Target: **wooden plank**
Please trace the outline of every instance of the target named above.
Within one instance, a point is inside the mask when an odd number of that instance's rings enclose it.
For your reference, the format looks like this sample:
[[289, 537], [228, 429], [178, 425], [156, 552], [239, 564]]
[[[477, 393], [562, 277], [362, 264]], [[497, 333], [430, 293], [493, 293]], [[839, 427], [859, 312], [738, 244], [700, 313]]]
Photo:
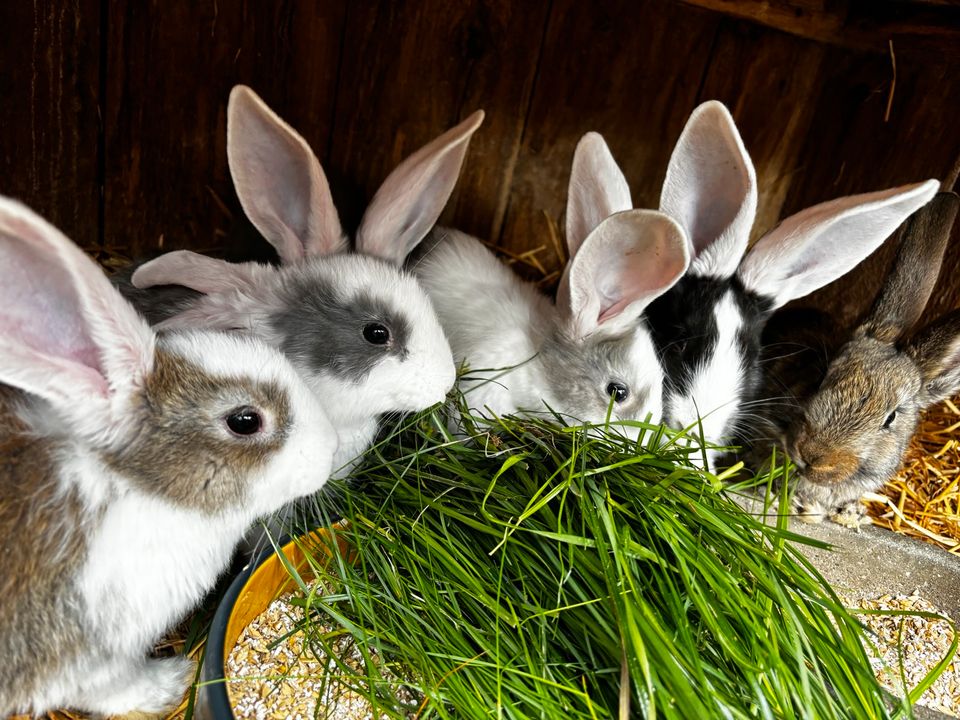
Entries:
[[[799, 172], [785, 199], [784, 215], [841, 195], [872, 191], [931, 178], [947, 178], [960, 156], [960, 135], [956, 131], [956, 115], [948, 109], [960, 107], [960, 80], [953, 66], [934, 51], [898, 53], [895, 90], [887, 119], [887, 110], [893, 73], [889, 58], [865, 53], [852, 53], [833, 48], [828, 51], [820, 78], [823, 88], [799, 161]], [[893, 243], [889, 243], [841, 280], [800, 302], [832, 310], [843, 324], [850, 325], [868, 307], [893, 257]], [[960, 306], [960, 279], [951, 271], [939, 280], [927, 317], [949, 307]], [[946, 267], [955, 267], [960, 258], [960, 238], [955, 235], [947, 254]]]
[[225, 109], [230, 88], [238, 82], [250, 85], [321, 153], [329, 140], [346, 0], [320, 3], [248, 3], [236, 0], [199, 4], [183, 0], [166, 0], [160, 3], [119, 2], [106, 4], [110, 13], [107, 51], [106, 132], [106, 239], [134, 257], [176, 247], [205, 249], [221, 247], [232, 217], [241, 214], [229, 177], [225, 151]]
[[551, 250], [551, 228], [562, 228], [570, 166], [575, 146], [582, 134], [593, 129], [603, 134], [632, 187], [635, 206], [656, 208], [665, 169], [673, 145], [694, 106], [720, 16], [675, 4], [624, 1], [601, 4], [557, 0], [553, 5], [537, 81], [520, 152], [500, 245], [518, 253], [543, 246], [542, 261], [547, 269], [556, 270], [561, 261]]
[[929, 39], [946, 48], [960, 40], [960, 8], [955, 3], [924, 0], [900, 0], [879, 2], [875, 0], [680, 0], [689, 5], [722, 13], [729, 16], [747, 20], [810, 40], [853, 49], [883, 52], [889, 39], [922, 45]]
[[442, 220], [480, 236], [490, 236], [500, 228], [525, 113], [529, 100], [549, 2], [515, 2], [508, 0], [475, 0], [453, 3], [442, 0], [424, 0], [416, 3], [354, 3], [349, 6], [335, 124], [328, 169], [335, 199], [346, 227], [355, 227], [369, 199], [390, 171], [406, 156], [479, 107], [486, 111], [486, 120], [471, 141], [463, 172]]
[[813, 113], [820, 90], [819, 73], [825, 50], [823, 45], [741, 20], [725, 19], [721, 24], [699, 100], [717, 99], [725, 103], [732, 113], [757, 171], [758, 189], [758, 211], [753, 234], [755, 238], [776, 224], [787, 192], [798, 171], [798, 156], [813, 119]]
[[0, 144], [0, 193], [20, 199], [62, 229], [65, 234], [91, 250], [98, 242], [99, 206], [98, 171], [98, 127], [100, 11], [98, 0], [77, 0], [67, 3], [0, 2], [0, 22], [5, 38], [0, 44], [0, 124], [4, 131]]

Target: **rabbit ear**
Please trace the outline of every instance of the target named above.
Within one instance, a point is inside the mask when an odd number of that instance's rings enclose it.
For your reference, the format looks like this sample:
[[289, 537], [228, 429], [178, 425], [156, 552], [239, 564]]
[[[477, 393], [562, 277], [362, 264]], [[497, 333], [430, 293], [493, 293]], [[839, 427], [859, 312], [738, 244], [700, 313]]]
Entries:
[[633, 205], [628, 184], [600, 133], [590, 132], [582, 137], [575, 150], [569, 183], [566, 216], [566, 238], [570, 257], [576, 255], [584, 239], [605, 219], [615, 213], [631, 209]]
[[919, 366], [923, 382], [923, 388], [919, 399], [923, 407], [950, 397], [960, 390], [960, 310], [955, 310], [924, 329], [908, 344], [907, 351]]
[[724, 105], [715, 100], [699, 105], [690, 116], [670, 159], [660, 199], [660, 210], [677, 220], [686, 232], [691, 244], [691, 258], [690, 272], [697, 275], [724, 278], [734, 275], [746, 249], [756, 213], [757, 199], [757, 185], [754, 167], [730, 114]]
[[238, 85], [231, 91], [227, 112], [227, 156], [236, 191], [245, 213], [260, 233], [274, 246], [283, 264], [297, 262], [306, 257], [340, 252], [348, 248], [321, 164], [304, 139], [280, 118], [249, 87]]
[[739, 268], [739, 276], [745, 288], [771, 300], [773, 309], [793, 299], [802, 297], [842, 276], [873, 252], [908, 216], [931, 199], [940, 184], [935, 179], [925, 182], [877, 192], [840, 198], [814, 206], [788, 218], [760, 239], [751, 249]]
[[943, 191], [907, 221], [901, 234], [901, 242], [893, 265], [879, 293], [872, 309], [862, 326], [866, 333], [882, 341], [893, 342], [915, 324], [921, 316], [935, 285], [960, 201], [956, 194]]
[[257, 274], [272, 272], [269, 266], [261, 266], [255, 263], [232, 263], [184, 250], [169, 252], [139, 266], [131, 277], [131, 282], [136, 288], [143, 289], [161, 285], [179, 285], [206, 294], [229, 291], [237, 288], [256, 284]]
[[398, 165], [380, 187], [364, 215], [357, 233], [357, 251], [378, 257], [399, 265], [426, 235], [436, 222], [455, 186], [467, 149], [469, 140], [484, 118], [484, 111], [476, 111], [465, 120], [418, 150]]
[[60, 413], [77, 423], [78, 432], [93, 434], [114, 429], [114, 422], [153, 366], [154, 336], [148, 326], [116, 290], [95, 263], [61, 233], [23, 205], [0, 196], [0, 381], [41, 397], [51, 403]]
[[634, 328], [646, 306], [672, 286], [686, 270], [689, 260], [687, 240], [681, 227], [666, 215], [650, 210], [630, 210], [615, 214], [604, 220], [590, 233], [568, 265], [558, 289], [557, 304], [567, 316], [572, 336], [581, 339], [598, 330], [615, 334], [620, 334]]

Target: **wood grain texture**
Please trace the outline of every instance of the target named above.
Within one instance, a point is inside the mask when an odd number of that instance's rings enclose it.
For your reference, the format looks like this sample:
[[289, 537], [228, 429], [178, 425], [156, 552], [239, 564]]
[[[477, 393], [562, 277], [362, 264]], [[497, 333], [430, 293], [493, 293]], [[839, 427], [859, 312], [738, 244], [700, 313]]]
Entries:
[[471, 0], [453, 3], [445, 0], [423, 0], [416, 2], [350, 4], [329, 168], [335, 198], [346, 226], [355, 228], [367, 203], [389, 172], [405, 157], [478, 108], [486, 110], [485, 122], [473, 137], [459, 182], [442, 219], [476, 235], [489, 236], [499, 230], [533, 81], [549, 2], [519, 3], [508, 0]]
[[[949, 175], [960, 154], [960, 135], [956, 128], [956, 109], [960, 107], [960, 77], [949, 63], [943, 63], [937, 55], [922, 51], [901, 53], [898, 57], [896, 83], [888, 119], [887, 110], [893, 76], [889, 58], [869, 53], [852, 53], [831, 47], [826, 56], [819, 82], [822, 89], [799, 159], [799, 171], [785, 198], [784, 215], [839, 196], [867, 192]], [[843, 324], [850, 325], [869, 305], [893, 257], [894, 243], [889, 242], [842, 279], [803, 300], [802, 304], [832, 309]], [[955, 272], [945, 273], [934, 292], [930, 313], [959, 304], [960, 290]], [[956, 267], [959, 247], [955, 238], [948, 251], [946, 263]]]
[[680, 0], [690, 5], [746, 20], [817, 42], [860, 50], [883, 52], [889, 39], [909, 44], [946, 47], [960, 39], [960, 8], [955, 3], [926, 0]]
[[225, 152], [226, 128], [225, 111], [230, 88], [237, 83], [249, 84], [322, 154], [326, 147], [331, 127], [346, 0], [312, 4], [295, 2], [261, 3], [231, 2], [194, 3], [187, 0], [158, 0], [149, 3], [129, 2], [109, 3], [106, 105], [106, 238], [135, 257], [181, 246], [197, 249], [222, 248], [232, 217], [240, 213], [229, 176]]
[[97, 0], [76, 0], [60, 3], [0, 2], [0, 129], [0, 193], [20, 199], [85, 247], [92, 249], [98, 244], [99, 204], [98, 177], [98, 114], [100, 55], [100, 10]]
[[823, 45], [741, 20], [723, 19], [699, 100], [715, 99], [724, 102], [731, 111], [757, 172], [758, 190], [758, 208], [753, 230], [754, 239], [773, 227], [780, 217], [785, 196], [797, 173], [802, 172], [798, 157], [813, 118], [815, 100], [819, 95], [819, 74], [825, 50]]
[[534, 94], [525, 129], [500, 244], [518, 253], [545, 246], [542, 262], [550, 271], [558, 268], [560, 260], [551, 250], [551, 227], [562, 228], [568, 181], [574, 148], [586, 131], [598, 131], [605, 137], [632, 190], [635, 206], [656, 208], [670, 150], [695, 103], [717, 29], [720, 16], [686, 7], [653, 2], [580, 3], [575, 0], [557, 0], [553, 5]]

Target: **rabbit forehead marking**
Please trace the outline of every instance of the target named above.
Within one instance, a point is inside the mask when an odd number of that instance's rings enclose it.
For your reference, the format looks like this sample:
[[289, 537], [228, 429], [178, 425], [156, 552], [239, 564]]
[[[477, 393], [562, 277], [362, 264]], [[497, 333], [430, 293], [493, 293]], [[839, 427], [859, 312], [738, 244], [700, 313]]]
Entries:
[[[153, 372], [146, 379], [141, 405], [137, 410], [141, 420], [137, 435], [122, 448], [103, 452], [107, 464], [141, 490], [179, 505], [213, 514], [225, 508], [234, 508], [243, 503], [252, 478], [280, 448], [292, 422], [289, 399], [281, 386], [273, 380], [254, 381], [244, 377], [216, 376], [193, 362], [158, 345]], [[225, 416], [243, 406], [251, 406], [266, 415], [265, 422], [270, 428], [269, 433], [247, 438], [234, 437], [225, 427]]]
[[[0, 406], [6, 420], [0, 431], [0, 598], [0, 656], [5, 662], [0, 677], [0, 716], [24, 709], [45, 678], [56, 678], [61, 668], [73, 662], [84, 641], [82, 611], [75, 588], [76, 574], [87, 556], [87, 532], [99, 522], [97, 512], [86, 507], [78, 490], [60, 477], [56, 457], [58, 449], [33, 436], [16, 415], [17, 392], [0, 384]], [[27, 644], [21, 638], [31, 638]]]
[[[709, 413], [721, 405], [728, 406], [721, 434], [728, 432], [736, 419], [736, 404], [755, 395], [760, 381], [759, 362], [761, 330], [771, 310], [769, 300], [747, 290], [736, 276], [724, 279], [688, 274], [649, 307], [647, 314], [665, 370], [668, 412], [679, 416], [667, 418], [673, 423], [689, 424], [696, 420], [697, 411], [686, 412], [695, 401], [700, 414]], [[713, 402], [706, 398], [701, 401], [704, 388], [709, 388], [711, 395], [722, 394], [726, 399], [721, 402]]]
[[[359, 288], [343, 292], [317, 277], [302, 277], [294, 280], [285, 288], [288, 295], [283, 309], [271, 315], [271, 323], [281, 339], [281, 349], [298, 365], [319, 373], [328, 373], [359, 384], [383, 358], [391, 356], [402, 360], [407, 356], [412, 327], [405, 313], [383, 298], [376, 295], [373, 289]], [[364, 338], [364, 328], [372, 324], [382, 325], [389, 330], [390, 340], [383, 344], [373, 344]]]

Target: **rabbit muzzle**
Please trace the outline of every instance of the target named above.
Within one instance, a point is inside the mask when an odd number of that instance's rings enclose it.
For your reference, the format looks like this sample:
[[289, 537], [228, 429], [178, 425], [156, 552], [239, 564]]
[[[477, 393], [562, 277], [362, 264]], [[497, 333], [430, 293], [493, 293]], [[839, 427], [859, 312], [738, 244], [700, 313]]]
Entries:
[[798, 441], [790, 453], [795, 465], [802, 472], [804, 479], [818, 485], [838, 485], [846, 480], [856, 473], [860, 464], [859, 457], [854, 453], [841, 449], [822, 451], [805, 442]]

